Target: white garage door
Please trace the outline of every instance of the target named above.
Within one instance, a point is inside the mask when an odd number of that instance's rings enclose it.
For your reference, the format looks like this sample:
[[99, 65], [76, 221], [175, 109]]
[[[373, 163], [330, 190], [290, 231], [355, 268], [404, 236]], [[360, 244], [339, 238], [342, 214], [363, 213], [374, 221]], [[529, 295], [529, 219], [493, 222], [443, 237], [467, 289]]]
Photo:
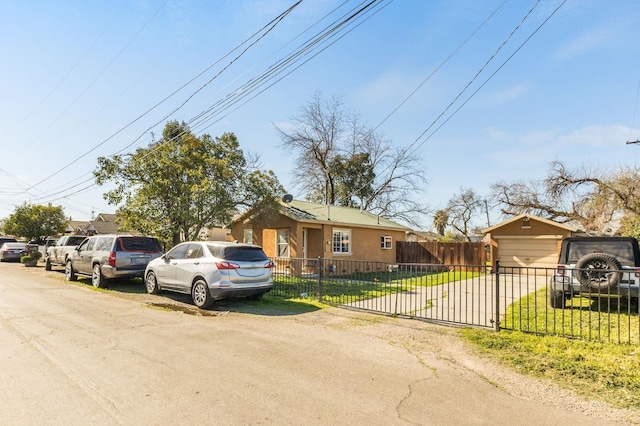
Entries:
[[542, 238], [533, 238], [497, 238], [500, 263], [501, 266], [514, 267], [531, 267], [556, 268], [558, 259], [557, 239]]

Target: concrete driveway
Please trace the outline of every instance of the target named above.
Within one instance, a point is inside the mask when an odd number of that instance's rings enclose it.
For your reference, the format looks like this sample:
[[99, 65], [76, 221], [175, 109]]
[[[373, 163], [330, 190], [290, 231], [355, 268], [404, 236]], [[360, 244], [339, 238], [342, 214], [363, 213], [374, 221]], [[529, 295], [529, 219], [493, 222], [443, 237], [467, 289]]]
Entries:
[[382, 313], [407, 316], [444, 322], [493, 328], [496, 317], [496, 289], [499, 288], [499, 314], [504, 315], [508, 306], [514, 302], [529, 294], [546, 287], [548, 281], [545, 276], [510, 274], [501, 274], [498, 288], [496, 284], [496, 274], [487, 274], [481, 276], [430, 287], [416, 287], [380, 297], [344, 304], [347, 306]]
[[0, 424], [95, 425], [183, 424], [372, 425], [493, 425], [614, 424], [610, 414], [588, 412], [573, 398], [570, 405], [554, 396], [534, 397], [533, 391], [549, 392], [549, 386], [516, 375], [471, 354], [458, 339], [455, 331], [423, 322], [382, 317], [340, 309], [307, 310], [301, 313], [261, 311], [259, 302], [252, 302], [252, 313], [233, 309], [243, 304], [218, 305], [205, 316], [187, 315], [177, 310], [152, 308], [152, 304], [183, 304], [168, 297], [96, 291], [86, 284], [68, 284], [57, 274], [16, 264], [0, 264], [0, 401]]

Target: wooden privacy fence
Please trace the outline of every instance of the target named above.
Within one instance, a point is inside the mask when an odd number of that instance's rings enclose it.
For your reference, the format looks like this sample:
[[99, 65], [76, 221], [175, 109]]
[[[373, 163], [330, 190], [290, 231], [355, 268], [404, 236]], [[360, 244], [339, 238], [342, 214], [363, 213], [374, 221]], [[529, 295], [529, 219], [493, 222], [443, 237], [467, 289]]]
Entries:
[[446, 265], [485, 265], [487, 260], [487, 254], [483, 242], [414, 242], [396, 241], [396, 263], [405, 263], [437, 264]]

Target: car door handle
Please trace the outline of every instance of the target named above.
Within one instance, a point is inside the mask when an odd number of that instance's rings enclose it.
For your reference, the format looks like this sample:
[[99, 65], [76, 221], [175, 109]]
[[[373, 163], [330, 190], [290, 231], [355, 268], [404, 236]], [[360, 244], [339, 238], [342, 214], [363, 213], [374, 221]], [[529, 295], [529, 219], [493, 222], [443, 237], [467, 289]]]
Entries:
[[200, 262], [194, 262], [194, 265], [199, 265]]

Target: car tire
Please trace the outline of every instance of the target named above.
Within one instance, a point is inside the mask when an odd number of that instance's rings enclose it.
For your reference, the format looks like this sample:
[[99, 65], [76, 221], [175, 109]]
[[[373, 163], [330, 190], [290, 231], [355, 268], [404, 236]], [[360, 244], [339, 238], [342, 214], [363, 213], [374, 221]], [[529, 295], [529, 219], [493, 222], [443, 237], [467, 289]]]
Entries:
[[73, 268], [72, 262], [69, 259], [65, 264], [65, 279], [69, 281], [77, 281], [77, 276]]
[[566, 306], [566, 301], [567, 299], [563, 291], [554, 290], [550, 290], [549, 295], [550, 307], [555, 308], [564, 309]]
[[100, 265], [96, 263], [96, 264], [93, 265], [92, 272], [92, 285], [97, 288], [102, 288], [106, 287], [106, 280], [103, 274], [102, 274]]
[[150, 294], [158, 294], [160, 291], [155, 273], [152, 271], [150, 271], [145, 278], [145, 283], [147, 291]]
[[622, 264], [614, 257], [604, 253], [589, 253], [578, 260], [575, 266], [577, 273], [577, 278], [581, 285], [593, 291], [600, 292], [616, 287], [620, 283]]
[[45, 270], [47, 271], [51, 271], [52, 269], [51, 261], [48, 257], [45, 261]]
[[213, 301], [207, 283], [203, 279], [199, 279], [194, 282], [191, 292], [193, 302], [195, 306], [201, 309], [207, 309], [212, 306]]

